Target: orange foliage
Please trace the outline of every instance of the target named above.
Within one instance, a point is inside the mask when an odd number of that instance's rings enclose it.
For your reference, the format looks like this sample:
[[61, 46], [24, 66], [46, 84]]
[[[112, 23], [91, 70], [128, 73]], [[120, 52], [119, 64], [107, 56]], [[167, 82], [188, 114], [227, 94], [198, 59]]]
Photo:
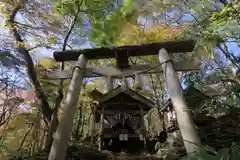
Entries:
[[164, 41], [171, 40], [176, 40], [179, 36], [185, 29], [187, 27], [170, 27], [166, 25], [158, 25], [153, 27], [149, 29], [144, 29], [137, 25], [135, 25], [128, 23], [127, 25], [126, 23], [122, 29], [120, 36], [117, 41], [117, 45], [123, 45], [140, 44], [147, 43]]

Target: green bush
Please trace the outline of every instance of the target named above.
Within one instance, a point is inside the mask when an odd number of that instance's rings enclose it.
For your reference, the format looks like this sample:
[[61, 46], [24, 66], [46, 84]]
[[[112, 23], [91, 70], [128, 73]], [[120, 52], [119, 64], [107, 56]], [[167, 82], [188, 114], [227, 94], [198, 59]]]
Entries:
[[10, 155], [9, 156], [9, 160], [47, 160], [48, 158], [48, 153], [42, 151], [38, 153], [36, 153], [30, 154], [29, 152], [25, 151], [18, 151], [20, 152], [15, 152]]
[[233, 143], [231, 147], [229, 148], [223, 148], [217, 151], [215, 149], [208, 147], [206, 148], [205, 146], [201, 151], [201, 152], [197, 154], [195, 153], [189, 154], [181, 159], [184, 160], [239, 160], [240, 158], [240, 144]]

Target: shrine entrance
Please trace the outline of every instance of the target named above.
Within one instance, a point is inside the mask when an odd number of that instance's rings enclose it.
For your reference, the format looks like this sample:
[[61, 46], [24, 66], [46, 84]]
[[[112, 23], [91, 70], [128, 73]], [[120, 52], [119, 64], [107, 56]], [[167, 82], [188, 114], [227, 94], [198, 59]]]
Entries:
[[[172, 62], [168, 53], [192, 52], [196, 43], [191, 40], [179, 41], [155, 43], [107, 48], [99, 48], [54, 52], [54, 56], [55, 60], [60, 62], [67, 61], [77, 61], [76, 65], [73, 69], [73, 71], [60, 71], [48, 76], [51, 78], [58, 79], [67, 79], [71, 78], [71, 80], [66, 98], [62, 115], [56, 132], [54, 136], [54, 139], [49, 156], [49, 160], [64, 160], [65, 157], [72, 128], [74, 115], [76, 111], [76, 107], [84, 78], [95, 77], [104, 77], [108, 78], [108, 87], [110, 92], [113, 88], [113, 78], [122, 78], [125, 82], [127, 77], [134, 77], [138, 80], [138, 88], [141, 88], [141, 82], [139, 78], [141, 74], [158, 73], [163, 73], [166, 80], [166, 84], [174, 109], [177, 113], [176, 116], [180, 130], [182, 134], [182, 138], [185, 139], [184, 144], [188, 153], [198, 151], [201, 143], [196, 133], [196, 129], [192, 123], [184, 123], [190, 121], [191, 118], [189, 112], [184, 112], [182, 111], [188, 109], [188, 107], [181, 88], [177, 75], [175, 71], [181, 71], [198, 70], [200, 64], [194, 66], [190, 65], [192, 61], [188, 61]], [[138, 65], [130, 65], [128, 59], [130, 56], [145, 56], [148, 55], [159, 55], [159, 63], [155, 65], [148, 65], [144, 64]], [[87, 68], [87, 61], [93, 59], [103, 59], [105, 58], [116, 58], [116, 66], [95, 68]], [[101, 122], [104, 122], [104, 106], [100, 116]], [[99, 143], [99, 151], [103, 148], [103, 143]], [[126, 139], [126, 135], [122, 133], [121, 139]], [[102, 142], [104, 135], [100, 135], [100, 142]], [[103, 127], [101, 127], [100, 133], [104, 133]], [[126, 82], [124, 88], [128, 88], [128, 87]], [[140, 114], [144, 113], [140, 110]], [[112, 104], [113, 106], [117, 104]]]
[[[153, 102], [147, 99], [141, 95], [129, 88], [125, 88], [119, 85], [119, 87], [109, 91], [107, 94], [102, 96], [97, 105], [93, 106], [97, 108], [95, 108], [95, 122], [92, 123], [100, 123], [100, 136], [99, 149], [107, 149], [112, 151], [119, 152], [124, 149], [130, 151], [130, 150], [134, 151], [139, 152], [144, 149], [144, 145], [146, 139], [144, 131], [145, 131], [144, 126], [144, 116], [151, 108], [155, 107]], [[133, 145], [137, 145], [134, 148]]]

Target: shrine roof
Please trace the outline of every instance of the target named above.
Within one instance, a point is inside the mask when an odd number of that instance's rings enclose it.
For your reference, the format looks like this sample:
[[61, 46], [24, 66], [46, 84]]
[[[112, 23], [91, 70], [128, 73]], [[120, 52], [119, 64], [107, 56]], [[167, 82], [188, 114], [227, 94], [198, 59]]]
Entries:
[[103, 95], [99, 101], [99, 105], [101, 105], [108, 102], [111, 99], [123, 93], [127, 95], [133, 99], [134, 99], [139, 102], [145, 105], [150, 109], [154, 107], [155, 107], [155, 103], [152, 101], [141, 95], [135, 91], [129, 88], [119, 87], [115, 89], [114, 89]]

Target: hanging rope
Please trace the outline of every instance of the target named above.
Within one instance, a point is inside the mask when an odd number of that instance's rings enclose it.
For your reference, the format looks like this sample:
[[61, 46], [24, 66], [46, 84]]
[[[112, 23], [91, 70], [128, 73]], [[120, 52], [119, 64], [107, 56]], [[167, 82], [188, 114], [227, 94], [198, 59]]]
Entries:
[[[94, 74], [101, 76], [107, 76], [107, 74], [103, 74], [98, 72], [96, 72], [90, 69], [86, 68], [85, 70], [82, 68], [76, 65], [77, 66], [73, 66], [72, 72], [72, 76], [73, 76], [74, 70], [77, 68], [84, 71], [88, 71]], [[85, 73], [86, 75], [86, 72]]]
[[[172, 60], [168, 60], [159, 64], [157, 64], [146, 69], [142, 71], [135, 72], [135, 76], [136, 74], [140, 74], [147, 73], [147, 72], [152, 70], [156, 68], [161, 66], [163, 64], [168, 62], [172, 62]], [[86, 68], [86, 70], [84, 70], [100, 76], [107, 77], [113, 75], [111, 74], [105, 74], [94, 71], [91, 69]], [[81, 69], [79, 70], [83, 70], [84, 69], [78, 66], [74, 66], [72, 70], [72, 76], [75, 69], [76, 68]], [[124, 75], [125, 79], [127, 78], [125, 77], [129, 74], [127, 73], [123, 73], [121, 77], [123, 78]]]
[[[147, 72], [152, 70], [158, 67], [159, 67], [165, 63], [170, 62], [172, 62], [172, 60], [169, 60], [165, 61], [159, 64], [157, 64], [146, 69], [145, 70], [136, 72], [135, 74], [140, 74], [147, 73]], [[126, 76], [129, 74], [127, 73], [125, 74], [123, 75]]]
[[[161, 66], [165, 63], [170, 62], [174, 62], [172, 60], [168, 60], [166, 61], [165, 61], [161, 63], [148, 68], [148, 69], [145, 70], [140, 72], [141, 73], [145, 73], [156, 68]], [[166, 69], [165, 70], [166, 72]]]

